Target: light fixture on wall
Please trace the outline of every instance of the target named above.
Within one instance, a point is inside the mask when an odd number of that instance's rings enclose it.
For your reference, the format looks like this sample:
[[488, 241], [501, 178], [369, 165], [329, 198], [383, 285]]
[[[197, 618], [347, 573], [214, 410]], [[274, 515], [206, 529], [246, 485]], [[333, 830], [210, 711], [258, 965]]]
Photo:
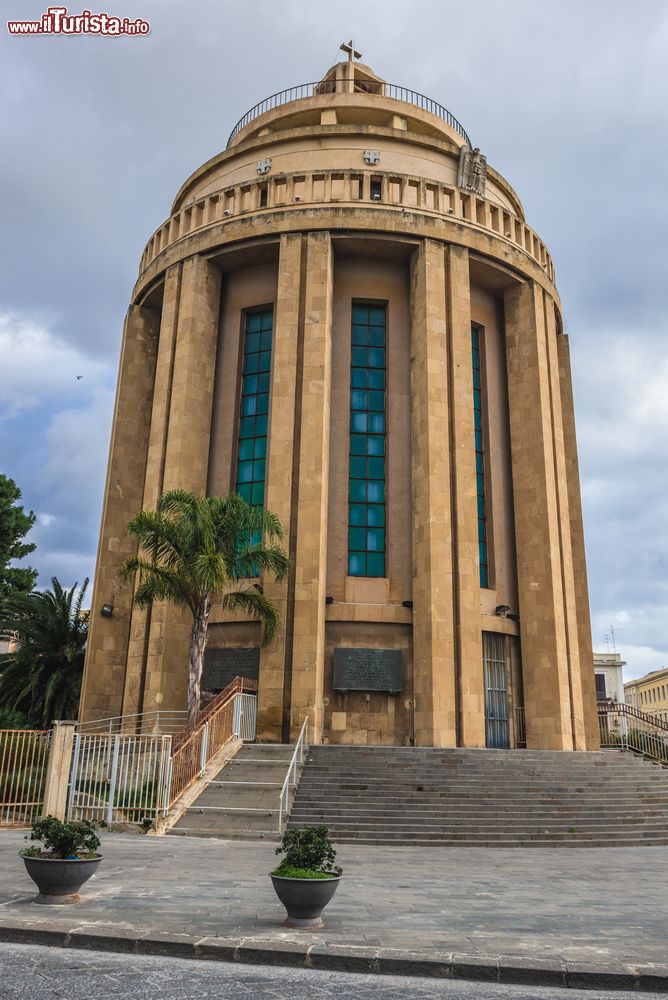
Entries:
[[334, 599], [332, 595], [327, 595], [325, 598], [325, 603], [326, 605], [330, 605], [334, 603]]
[[402, 600], [402, 606], [405, 608], [413, 609], [413, 601], [411, 600], [404, 600], [403, 602]]
[[103, 617], [109, 618], [113, 616], [113, 605], [106, 603], [101, 606], [100, 613]]

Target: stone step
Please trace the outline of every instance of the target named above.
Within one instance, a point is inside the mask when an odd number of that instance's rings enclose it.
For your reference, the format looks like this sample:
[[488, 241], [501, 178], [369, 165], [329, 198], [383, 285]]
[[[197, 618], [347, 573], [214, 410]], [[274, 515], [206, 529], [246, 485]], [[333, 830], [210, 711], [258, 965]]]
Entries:
[[222, 767], [213, 780], [206, 783], [198, 797], [190, 806], [170, 831], [171, 835], [216, 837], [234, 839], [257, 839], [269, 836], [278, 837], [279, 798], [294, 751], [294, 746], [278, 744], [245, 744], [238, 752], [236, 756]]
[[414, 789], [390, 788], [379, 791], [350, 789], [333, 785], [329, 787], [313, 789], [300, 785], [300, 797], [303, 801], [320, 802], [334, 799], [338, 802], [379, 804], [404, 803], [416, 806], [423, 804], [433, 804], [447, 807], [457, 805], [470, 806], [480, 802], [484, 805], [494, 802], [501, 806], [515, 807], [540, 805], [558, 806], [575, 802], [579, 804], [588, 803], [594, 807], [601, 808], [607, 805], [614, 808], [623, 803], [645, 804], [664, 809], [668, 801], [668, 795], [662, 790], [655, 793], [644, 791], [628, 790], [616, 795], [607, 795], [599, 791], [595, 794], [585, 792], [561, 794], [542, 789], [533, 792], [499, 793], [489, 791], [481, 792], [452, 793], [446, 790], [439, 792], [419, 792]]
[[265, 840], [280, 843], [280, 837], [277, 831], [271, 830], [253, 830], [237, 831], [229, 830], [222, 832], [215, 830], [201, 830], [191, 827], [179, 827], [168, 830], [168, 836], [195, 837], [199, 837], [207, 839], [240, 840]]
[[[461, 835], [465, 836], [473, 830], [477, 834], [485, 833], [494, 836], [501, 836], [505, 834], [515, 834], [519, 831], [525, 834], [539, 835], [568, 834], [574, 832], [582, 835], [589, 834], [602, 838], [613, 834], [633, 831], [635, 835], [643, 835], [648, 830], [668, 836], [668, 825], [664, 823], [608, 824], [596, 824], [576, 822], [577, 821], [556, 823], [552, 821], [543, 823], [509, 823], [497, 824], [491, 823], [477, 824], [473, 829], [470, 824], [462, 823], [447, 824], [435, 822], [431, 823], [414, 823], [406, 822], [393, 825], [388, 832], [396, 833]], [[371, 822], [354, 822], [347, 818], [343, 821], [327, 823], [325, 818], [314, 819], [313, 822], [324, 822], [333, 831], [345, 830], [371, 831], [379, 829], [378, 824]], [[290, 817], [290, 826], [296, 828], [312, 824], [301, 822], [299, 817]]]
[[[568, 811], [541, 811], [529, 810], [522, 812], [495, 812], [495, 822], [505, 822], [509, 820], [525, 822], [533, 819], [537, 822], [576, 820], [583, 822], [595, 822], [604, 825], [614, 820], [628, 822], [643, 822], [647, 820], [668, 824], [668, 812], [663, 813], [640, 811], [611, 812], [599, 813], [595, 811], [582, 811], [576, 809]], [[416, 822], [427, 822], [431, 820], [465, 823], [478, 823], [490, 816], [489, 812], [481, 812], [474, 813], [431, 810], [407, 811], [405, 815], [414, 818]], [[373, 822], [389, 822], [396, 818], [396, 810], [361, 810], [345, 810], [345, 816], [351, 820], [357, 820], [361, 817]], [[316, 809], [305, 808], [299, 805], [291, 810], [291, 817], [298, 818], [327, 818], [330, 822], [332, 817], [341, 816], [341, 810], [326, 806]]]
[[290, 816], [290, 827], [324, 823], [333, 831], [334, 839], [381, 844], [468, 844], [482, 846], [583, 846], [668, 844], [668, 772], [630, 755], [580, 752], [456, 750], [337, 746], [311, 748]]
[[454, 839], [425, 840], [418, 837], [401, 840], [389, 840], [378, 837], [338, 836], [334, 838], [334, 843], [357, 843], [366, 845], [387, 847], [446, 846], [504, 849], [509, 848], [583, 848], [668, 846], [668, 836], [639, 840], [635, 838], [619, 838], [609, 839], [604, 842], [584, 840], [574, 837], [567, 840], [550, 842], [526, 840], [516, 837], [503, 842], [481, 839], [458, 840]]

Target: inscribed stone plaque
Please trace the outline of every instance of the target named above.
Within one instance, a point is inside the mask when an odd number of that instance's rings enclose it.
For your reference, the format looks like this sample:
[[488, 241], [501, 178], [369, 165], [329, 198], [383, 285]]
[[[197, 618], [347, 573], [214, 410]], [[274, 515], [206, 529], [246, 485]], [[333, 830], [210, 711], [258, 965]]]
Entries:
[[356, 690], [373, 691], [401, 692], [403, 688], [403, 651], [395, 649], [351, 648], [334, 648], [333, 689], [340, 691]]
[[205, 660], [202, 678], [202, 689], [211, 692], [217, 692], [222, 690], [237, 676], [258, 681], [260, 652], [258, 647], [250, 648], [213, 648], [205, 650]]

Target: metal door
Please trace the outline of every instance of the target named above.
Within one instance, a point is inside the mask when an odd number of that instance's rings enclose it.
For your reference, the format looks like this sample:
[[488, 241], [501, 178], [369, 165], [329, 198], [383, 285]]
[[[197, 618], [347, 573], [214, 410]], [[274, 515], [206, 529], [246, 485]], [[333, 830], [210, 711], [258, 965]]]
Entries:
[[508, 697], [508, 673], [505, 636], [492, 633], [483, 633], [484, 678], [485, 692], [485, 722], [486, 744], [488, 748], [506, 749], [510, 748], [510, 739]]

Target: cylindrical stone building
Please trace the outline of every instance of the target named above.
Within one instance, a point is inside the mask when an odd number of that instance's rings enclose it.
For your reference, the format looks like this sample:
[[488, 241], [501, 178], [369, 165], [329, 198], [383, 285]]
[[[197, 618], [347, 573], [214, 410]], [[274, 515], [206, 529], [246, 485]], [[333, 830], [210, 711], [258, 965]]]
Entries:
[[132, 607], [132, 589], [118, 582], [118, 566], [134, 548], [126, 523], [171, 487], [219, 496], [234, 490], [280, 515], [293, 564], [287, 582], [256, 581], [280, 610], [283, 626], [277, 643], [259, 651], [257, 624], [217, 610], [212, 619], [203, 688], [216, 692], [237, 672], [258, 678], [258, 739], [276, 741], [293, 739], [308, 712], [315, 740], [335, 743], [581, 749], [599, 746], [569, 356], [551, 259], [508, 182], [490, 166], [451, 114], [431, 99], [385, 82], [361, 62], [334, 66], [321, 81], [275, 95], [250, 110], [235, 127], [225, 150], [194, 172], [176, 196], [170, 216], [147, 244], [125, 325], [82, 699], [82, 719], [185, 707], [190, 622], [180, 610], [156, 604], [150, 612]]

